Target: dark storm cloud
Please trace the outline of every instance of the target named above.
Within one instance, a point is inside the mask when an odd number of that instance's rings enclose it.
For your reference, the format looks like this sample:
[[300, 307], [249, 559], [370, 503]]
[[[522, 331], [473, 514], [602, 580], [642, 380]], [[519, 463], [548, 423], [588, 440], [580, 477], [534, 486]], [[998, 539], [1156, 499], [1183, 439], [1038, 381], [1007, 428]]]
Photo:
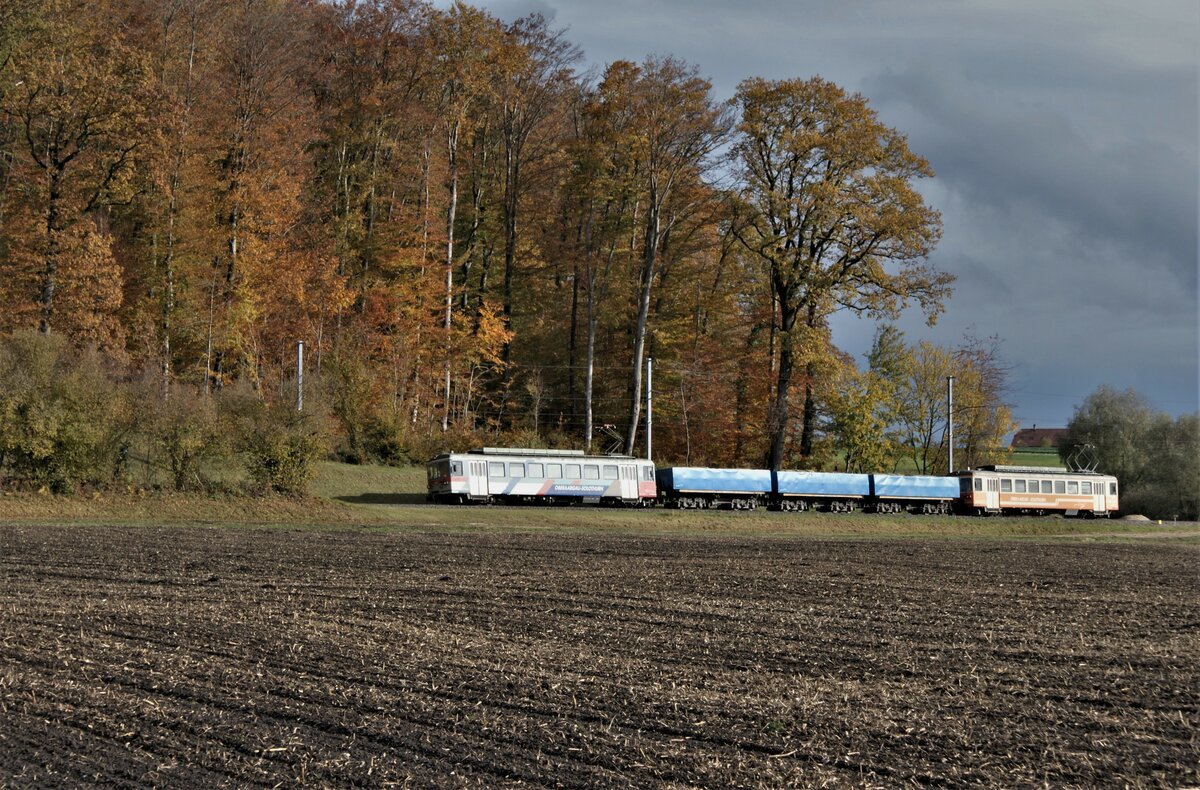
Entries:
[[[942, 183], [978, 209], [989, 207], [1002, 216], [1022, 204], [1043, 216], [1042, 222], [1063, 223], [1075, 234], [1080, 252], [1102, 250], [1106, 262], [1123, 267], [1165, 266], [1174, 274], [1173, 292], [1194, 295], [1197, 286], [1195, 218], [1198, 214], [1195, 153], [1152, 140], [1131, 138], [1107, 146], [1091, 139], [1061, 104], [1030, 104], [1016, 92], [1005, 94], [984, 90], [959, 75], [928, 69], [892, 72], [868, 80], [866, 90], [879, 104], [906, 103], [915, 125], [906, 129], [914, 148], [932, 161]], [[1141, 88], [1172, 86], [1171, 94], [1194, 115], [1196, 82], [1176, 73], [1148, 75]], [[1027, 228], [1013, 240], [1016, 249], [1037, 232], [1037, 228]]]

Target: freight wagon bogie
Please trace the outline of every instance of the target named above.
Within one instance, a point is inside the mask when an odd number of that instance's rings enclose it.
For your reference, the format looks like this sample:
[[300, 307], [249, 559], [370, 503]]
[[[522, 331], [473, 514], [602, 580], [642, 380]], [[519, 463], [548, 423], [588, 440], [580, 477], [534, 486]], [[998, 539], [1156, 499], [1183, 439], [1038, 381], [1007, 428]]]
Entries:
[[672, 492], [672, 494], [663, 498], [662, 503], [664, 507], [675, 509], [709, 509], [754, 510], [760, 505], [760, 498], [756, 495], [734, 496], [709, 492], [688, 492], [684, 493]]
[[871, 508], [872, 512], [884, 514], [910, 514], [933, 515], [946, 515], [952, 511], [953, 500], [919, 501], [901, 501], [892, 500], [888, 501], [876, 501]]

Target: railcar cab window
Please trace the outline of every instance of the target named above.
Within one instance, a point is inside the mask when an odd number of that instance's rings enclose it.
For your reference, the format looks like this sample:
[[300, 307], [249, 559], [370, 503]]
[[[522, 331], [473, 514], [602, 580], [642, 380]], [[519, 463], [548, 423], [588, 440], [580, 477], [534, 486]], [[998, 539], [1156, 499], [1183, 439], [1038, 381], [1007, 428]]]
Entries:
[[581, 468], [579, 464], [565, 464], [565, 477], [569, 479], [580, 479], [581, 475]]
[[1117, 496], [1117, 482], [1110, 482], [1109, 487], [1109, 496]]
[[586, 464], [583, 468], [583, 478], [592, 480], [599, 479], [599, 466], [591, 464]]
[[529, 463], [527, 467], [527, 476], [535, 478], [542, 478], [544, 475], [544, 468], [542, 463]]
[[982, 492], [983, 490], [983, 479], [978, 477], [974, 478], [974, 490]]
[[562, 464], [556, 463], [549, 463], [546, 468], [546, 476], [548, 477], [557, 479], [563, 476]]
[[505, 475], [505, 468], [503, 462], [489, 462], [488, 467], [488, 476], [494, 478], [503, 478]]
[[647, 466], [643, 468], [643, 480], [648, 481], [652, 481], [655, 479], [654, 470], [652, 466]]
[[458, 461], [451, 462], [451, 474], [456, 475], [462, 475], [462, 463]]

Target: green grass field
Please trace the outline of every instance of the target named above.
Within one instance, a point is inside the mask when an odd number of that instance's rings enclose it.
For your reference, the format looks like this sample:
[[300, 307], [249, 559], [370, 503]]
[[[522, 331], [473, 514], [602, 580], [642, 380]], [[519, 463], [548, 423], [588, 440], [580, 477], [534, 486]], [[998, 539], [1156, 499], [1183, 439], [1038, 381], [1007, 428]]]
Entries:
[[989, 518], [900, 516], [813, 513], [783, 514], [763, 510], [739, 513], [595, 508], [489, 507], [479, 506], [457, 507], [435, 506], [424, 503], [425, 471], [421, 467], [398, 468], [322, 462], [309, 497], [206, 496], [133, 490], [76, 497], [9, 493], [0, 497], [0, 523], [55, 523], [155, 525], [166, 524], [212, 524], [320, 528], [499, 530], [534, 531], [557, 530], [709, 535], [799, 535], [827, 538], [911, 537], [1004, 538], [1073, 537], [1091, 539], [1117, 539], [1153, 535], [1200, 541], [1200, 530], [1154, 523], [1057, 518]]
[[[1056, 451], [1051, 448], [1047, 448], [1043, 450], [1028, 450], [1014, 451], [1005, 459], [999, 463], [1007, 465], [1048, 467], [1059, 467], [1064, 466]], [[902, 456], [897, 462], [895, 472], [899, 474], [913, 474], [917, 472], [916, 466], [911, 457]], [[934, 474], [942, 474], [945, 470], [939, 470]]]

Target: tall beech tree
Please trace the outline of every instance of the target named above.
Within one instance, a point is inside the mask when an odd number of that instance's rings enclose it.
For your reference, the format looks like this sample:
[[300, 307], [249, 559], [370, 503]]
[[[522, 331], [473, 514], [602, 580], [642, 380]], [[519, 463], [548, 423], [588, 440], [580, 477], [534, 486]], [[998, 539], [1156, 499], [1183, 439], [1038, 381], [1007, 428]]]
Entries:
[[[547, 163], [561, 147], [566, 106], [575, 88], [573, 66], [582, 56], [580, 50], [566, 39], [561, 31], [554, 31], [539, 13], [517, 20], [506, 31], [518, 46], [512, 66], [502, 74], [498, 92], [503, 155], [503, 196], [501, 209], [503, 245], [502, 316], [506, 326], [511, 326], [514, 306], [514, 285], [519, 264], [519, 232], [523, 201], [530, 190], [531, 171], [538, 167], [544, 172]], [[511, 355], [511, 344], [505, 344], [501, 361], [509, 363]]]
[[661, 246], [677, 222], [690, 215], [693, 209], [685, 203], [677, 203], [669, 213], [666, 208], [688, 182], [699, 182], [710, 164], [709, 156], [721, 143], [729, 127], [725, 110], [711, 94], [711, 83], [700, 76], [695, 68], [673, 58], [648, 58], [640, 68], [637, 81], [632, 95], [637, 133], [635, 148], [640, 185], [643, 216], [641, 263], [638, 273], [638, 296], [634, 323], [629, 422], [626, 429], [625, 450], [632, 453], [637, 436], [642, 404], [643, 365], [652, 288], [658, 273]]
[[180, 333], [176, 323], [180, 286], [188, 280], [179, 263], [194, 239], [186, 227], [196, 228], [198, 195], [205, 180], [204, 134], [195, 125], [195, 108], [210, 85], [210, 62], [214, 32], [227, 5], [221, 0], [143, 0], [148, 23], [143, 46], [150, 55], [162, 101], [156, 118], [155, 153], [143, 175], [146, 186], [139, 202], [141, 231], [150, 266], [145, 289], [158, 333], [160, 391], [167, 398], [175, 372], [176, 342]]
[[309, 26], [286, 0], [236, 0], [222, 20], [213, 78], [216, 86], [205, 109], [205, 121], [211, 135], [215, 189], [211, 197], [212, 266], [209, 296], [210, 318], [206, 348], [206, 386], [219, 385], [236, 375], [258, 382], [260, 348], [256, 332], [263, 299], [271, 298], [270, 282], [282, 273], [291, 253], [289, 236], [296, 228], [300, 206], [300, 189], [308, 167], [305, 151], [311, 132], [310, 102], [303, 81]]
[[38, 329], [47, 333], [55, 320], [56, 298], [63, 269], [89, 233], [108, 231], [103, 222], [90, 230], [75, 227], [82, 221], [116, 203], [128, 201], [132, 195], [137, 156], [145, 150], [149, 131], [148, 117], [156, 98], [149, 59], [126, 39], [128, 28], [137, 26], [129, 8], [120, 3], [47, 0], [6, 53], [6, 87], [0, 95], [0, 110], [16, 130], [18, 162], [13, 164], [26, 174], [22, 208], [38, 219], [24, 226], [30, 233], [16, 243], [16, 260], [32, 261], [23, 268], [36, 270]]
[[495, 18], [476, 8], [456, 1], [450, 9], [433, 17], [430, 32], [435, 62], [432, 73], [437, 110], [445, 140], [447, 204], [446, 208], [445, 307], [444, 314], [445, 350], [442, 431], [448, 430], [452, 398], [451, 385], [456, 221], [459, 197], [460, 153], [461, 144], [469, 135], [477, 118], [476, 107], [489, 99], [495, 85], [494, 71], [511, 56], [501, 25]]
[[779, 320], [779, 361], [773, 399], [767, 419], [771, 445], [765, 462], [774, 470], [783, 464], [791, 414], [789, 396], [798, 363], [808, 374], [801, 428], [801, 456], [811, 455], [816, 412], [812, 386], [813, 362], [823, 346], [818, 337], [829, 314], [841, 309], [890, 317], [914, 298], [933, 321], [948, 293], [952, 278], [927, 266], [925, 262], [940, 236], [940, 218], [913, 187], [916, 180], [934, 175], [927, 161], [911, 152], [903, 134], [882, 124], [861, 95], [850, 95], [833, 83], [817, 77], [807, 80], [770, 81], [754, 77], [740, 84], [735, 100], [741, 114], [733, 153], [742, 181], [733, 231], [742, 244], [768, 267]]
[[630, 153], [635, 132], [629, 96], [635, 73], [630, 64], [619, 62], [610, 66], [600, 86], [581, 95], [575, 136], [569, 147], [571, 169], [566, 184], [563, 209], [564, 233], [571, 241], [561, 249], [573, 262], [573, 301], [571, 341], [576, 341], [578, 308], [583, 306], [584, 344], [582, 412], [584, 447], [591, 450], [594, 431], [596, 347], [601, 322], [613, 284], [615, 267], [630, 254], [633, 206], [636, 200], [635, 163]]

